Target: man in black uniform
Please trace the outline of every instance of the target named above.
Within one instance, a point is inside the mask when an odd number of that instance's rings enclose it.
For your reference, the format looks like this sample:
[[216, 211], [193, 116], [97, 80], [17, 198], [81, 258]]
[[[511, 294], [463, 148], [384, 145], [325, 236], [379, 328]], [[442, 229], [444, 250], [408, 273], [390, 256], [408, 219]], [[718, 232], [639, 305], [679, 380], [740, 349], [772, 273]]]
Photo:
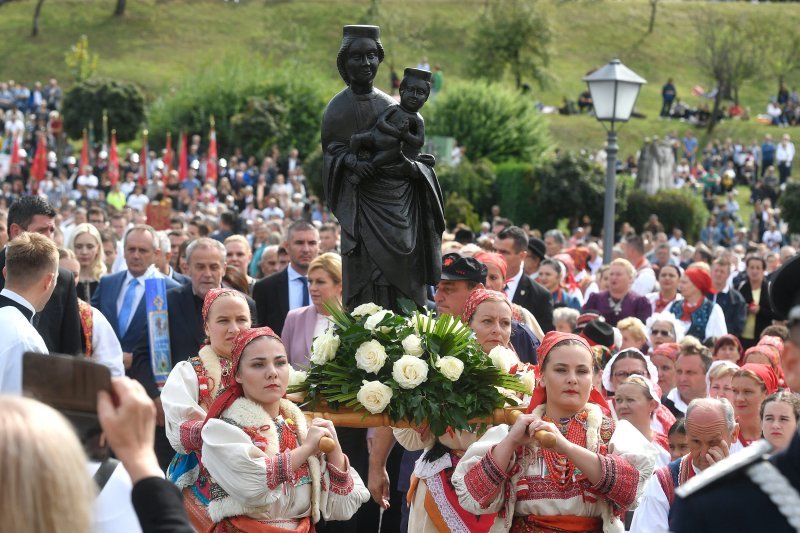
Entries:
[[[762, 440], [707, 470], [676, 491], [677, 498], [674, 505], [670, 524], [671, 532], [683, 533], [722, 531], [763, 532], [775, 533], [800, 530], [800, 433], [797, 433], [786, 451], [769, 457], [769, 444]], [[794, 391], [800, 391], [800, 254], [786, 263], [776, 273], [769, 291], [773, 307], [778, 315], [787, 319], [790, 333], [782, 355], [782, 364], [787, 385]]]

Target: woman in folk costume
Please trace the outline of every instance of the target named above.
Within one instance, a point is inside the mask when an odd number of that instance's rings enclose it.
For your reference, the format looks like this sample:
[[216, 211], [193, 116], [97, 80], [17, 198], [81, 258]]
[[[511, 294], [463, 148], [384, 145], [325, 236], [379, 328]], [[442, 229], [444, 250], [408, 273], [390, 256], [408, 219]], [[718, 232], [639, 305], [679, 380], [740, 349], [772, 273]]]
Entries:
[[[210, 532], [309, 532], [321, 517], [327, 520], [347, 520], [370, 498], [369, 493], [341, 450], [333, 424], [328, 420], [316, 419], [308, 427], [304, 415], [294, 403], [284, 398], [288, 384], [290, 368], [285, 348], [280, 339], [270, 328], [247, 329], [237, 336], [232, 354], [234, 383], [216, 399], [209, 411], [202, 433], [202, 460], [209, 473], [211, 499], [207, 509], [214, 525]], [[324, 455], [318, 451], [321, 437], [330, 437], [336, 443], [333, 451]]]
[[[498, 513], [490, 532], [623, 532], [624, 528], [621, 518], [636, 501], [643, 485], [652, 473], [654, 464], [653, 449], [642, 435], [625, 420], [615, 423], [601, 394], [592, 387], [592, 355], [588, 342], [571, 333], [550, 332], [546, 335], [538, 352], [542, 377], [533, 394], [527, 414], [520, 416], [513, 426], [501, 425], [492, 428], [477, 442], [469, 448], [457, 467], [452, 479], [461, 504], [467, 510], [477, 514]], [[554, 449], [541, 448], [533, 435], [540, 429], [557, 436]]]
[[631, 423], [651, 444], [656, 453], [655, 462], [655, 468], [665, 466], [671, 461], [667, 433], [652, 428], [655, 410], [661, 405], [658, 390], [651, 380], [641, 375], [633, 374], [618, 385], [614, 398], [615, 411], [619, 420], [625, 420]]
[[168, 470], [168, 477], [184, 491], [184, 499], [189, 517], [198, 530], [204, 531], [212, 525], [206, 509], [210, 496], [207, 476], [199, 462], [199, 454], [202, 443], [200, 433], [208, 410], [215, 399], [233, 384], [232, 359], [233, 342], [237, 334], [251, 326], [250, 310], [244, 295], [233, 289], [209, 289], [204, 300], [202, 311], [203, 324], [208, 341], [199, 351], [198, 356], [178, 363], [171, 372], [161, 393], [161, 399], [165, 415], [165, 428], [167, 437], [177, 453]]
[[[494, 515], [476, 515], [461, 508], [451, 482], [453, 470], [468, 447], [476, 441], [478, 436], [471, 432], [450, 430], [442, 435], [433, 435], [425, 428], [424, 430], [410, 429], [395, 429], [394, 434], [399, 443], [408, 451], [426, 450], [415, 464], [408, 496], [409, 510], [408, 530], [417, 533], [456, 532], [461, 531], [473, 533], [488, 532], [494, 520]], [[485, 289], [477, 289], [471, 292], [461, 318], [475, 333], [476, 341], [487, 354], [498, 346], [508, 349], [505, 353], [509, 358], [506, 364], [510, 367], [519, 363], [511, 349], [510, 341], [512, 314], [512, 305], [504, 293]]]
[[708, 338], [721, 336], [727, 334], [727, 328], [723, 311], [718, 304], [712, 302], [706, 295], [715, 293], [709, 272], [703, 267], [690, 266], [681, 278], [679, 284], [681, 297], [671, 305], [670, 312], [675, 315], [684, 327], [686, 335], [691, 335], [702, 341]]

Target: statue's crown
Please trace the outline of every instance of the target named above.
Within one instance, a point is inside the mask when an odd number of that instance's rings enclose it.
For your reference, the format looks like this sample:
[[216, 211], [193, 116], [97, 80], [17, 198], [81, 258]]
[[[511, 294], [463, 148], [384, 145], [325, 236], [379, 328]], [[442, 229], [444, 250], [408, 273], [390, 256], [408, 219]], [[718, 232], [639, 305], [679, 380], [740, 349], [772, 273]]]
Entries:
[[380, 38], [380, 27], [372, 25], [349, 25], [343, 27], [343, 37], [349, 37], [347, 36], [371, 38], [377, 40]]

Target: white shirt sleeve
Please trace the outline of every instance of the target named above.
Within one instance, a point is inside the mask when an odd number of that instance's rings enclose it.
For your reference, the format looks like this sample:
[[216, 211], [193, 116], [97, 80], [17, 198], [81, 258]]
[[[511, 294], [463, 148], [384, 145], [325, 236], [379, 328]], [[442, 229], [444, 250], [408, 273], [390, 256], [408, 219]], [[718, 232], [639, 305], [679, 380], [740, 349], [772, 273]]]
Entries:
[[187, 361], [181, 361], [173, 368], [168, 377], [160, 396], [165, 416], [165, 432], [170, 443], [176, 451], [183, 454], [187, 453], [181, 442], [180, 434], [182, 423], [190, 420], [203, 421], [206, 416], [206, 412], [199, 404], [199, 386], [196, 373], [191, 363]]
[[655, 474], [647, 482], [642, 497], [634, 515], [630, 530], [631, 532], [640, 533], [669, 533], [668, 517], [670, 506], [666, 496], [663, 491]]
[[724, 313], [718, 304], [714, 304], [708, 321], [705, 332], [706, 338], [713, 337], [719, 337], [728, 333], [724, 315]]
[[645, 268], [637, 273], [637, 275], [632, 285], [632, 290], [641, 295], [645, 295], [654, 291], [656, 282], [655, 272], [650, 268]]
[[121, 377], [125, 375], [122, 357], [122, 349], [120, 343], [115, 334], [112, 327], [104, 315], [97, 309], [92, 306], [92, 360], [100, 363], [110, 368], [112, 377]]

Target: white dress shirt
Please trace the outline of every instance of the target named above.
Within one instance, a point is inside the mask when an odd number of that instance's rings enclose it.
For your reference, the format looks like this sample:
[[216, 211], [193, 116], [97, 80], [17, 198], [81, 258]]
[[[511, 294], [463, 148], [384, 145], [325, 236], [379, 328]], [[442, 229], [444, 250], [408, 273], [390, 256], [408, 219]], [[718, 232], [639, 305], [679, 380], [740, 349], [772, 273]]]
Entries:
[[[654, 473], [647, 482], [637, 508], [634, 515], [630, 531], [640, 533], [669, 533], [668, 515], [670, 508], [669, 500], [663, 490], [657, 477]], [[692, 462], [691, 466], [695, 475], [700, 474], [700, 469], [699, 471]]]
[[777, 163], [783, 163], [791, 165], [795, 155], [795, 148], [794, 144], [790, 142], [785, 145], [782, 142], [777, 145], [776, 150], [776, 154], [775, 158]]
[[[299, 308], [304, 306], [303, 301], [303, 293], [304, 287], [307, 292], [307, 279], [305, 285], [300, 278], [306, 277], [296, 271], [290, 264], [287, 268], [289, 287], [289, 310]], [[308, 303], [311, 304], [310, 295], [309, 294]]]
[[[20, 395], [22, 391], [22, 355], [26, 352], [33, 352], [45, 354], [49, 353], [44, 341], [32, 324], [18, 308], [9, 305], [0, 309], [0, 353], [0, 393]], [[24, 306], [35, 314], [35, 308], [26, 299], [5, 287], [0, 294]]]
[[509, 300], [513, 300], [515, 294], [520, 281], [524, 271], [520, 268], [516, 275], [507, 281], [505, 292], [509, 299]]

